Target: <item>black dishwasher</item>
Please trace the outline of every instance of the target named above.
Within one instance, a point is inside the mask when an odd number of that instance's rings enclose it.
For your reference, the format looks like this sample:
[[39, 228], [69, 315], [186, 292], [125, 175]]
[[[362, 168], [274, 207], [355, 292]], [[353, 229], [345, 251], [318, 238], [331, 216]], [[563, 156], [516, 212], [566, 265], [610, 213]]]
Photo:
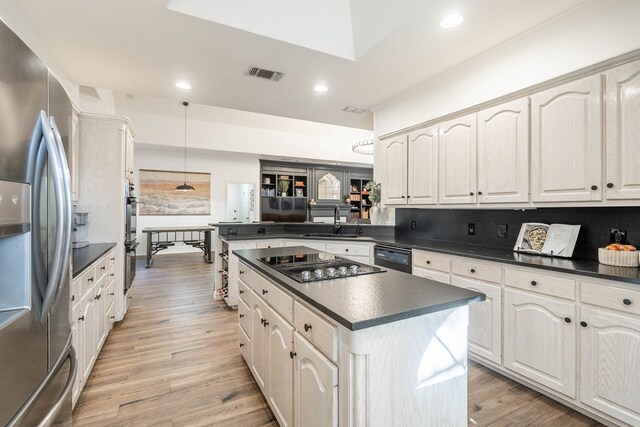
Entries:
[[412, 254], [410, 249], [407, 249], [393, 246], [381, 245], [375, 245], [374, 250], [374, 261], [376, 265], [408, 273], [412, 273]]

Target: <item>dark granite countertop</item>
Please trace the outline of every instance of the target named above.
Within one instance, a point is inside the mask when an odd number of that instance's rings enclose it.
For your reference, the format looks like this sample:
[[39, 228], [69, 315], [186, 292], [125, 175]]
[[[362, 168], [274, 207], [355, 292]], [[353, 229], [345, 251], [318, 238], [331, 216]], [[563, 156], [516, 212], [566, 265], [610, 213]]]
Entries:
[[640, 268], [615, 267], [601, 264], [597, 261], [577, 259], [555, 258], [550, 257], [516, 253], [511, 250], [480, 247], [474, 246], [386, 235], [361, 236], [356, 238], [342, 237], [338, 234], [330, 237], [312, 237], [297, 233], [282, 232], [274, 233], [248, 234], [220, 235], [220, 237], [228, 241], [277, 238], [287, 238], [321, 240], [339, 240], [356, 242], [361, 241], [392, 245], [410, 249], [421, 249], [456, 256], [468, 257], [487, 261], [498, 262], [525, 267], [545, 269], [568, 274], [574, 274], [609, 280], [636, 284], [640, 285]]
[[355, 331], [457, 307], [485, 300], [485, 295], [393, 270], [387, 270], [381, 273], [338, 279], [307, 283], [299, 283], [258, 260], [260, 257], [320, 252], [301, 246], [280, 248], [239, 250], [232, 252], [252, 267], [323, 313], [349, 329]]
[[117, 243], [112, 242], [108, 243], [102, 243], [90, 244], [83, 248], [77, 249], [73, 249], [72, 256], [73, 276], [74, 278], [81, 273], [94, 262], [114, 247], [115, 247]]

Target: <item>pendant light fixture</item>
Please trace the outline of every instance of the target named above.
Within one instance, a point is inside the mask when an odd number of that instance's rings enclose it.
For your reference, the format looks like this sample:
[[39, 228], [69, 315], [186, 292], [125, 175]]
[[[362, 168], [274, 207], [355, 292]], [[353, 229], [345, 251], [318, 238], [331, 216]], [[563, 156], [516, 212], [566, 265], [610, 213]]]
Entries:
[[187, 147], [186, 142], [187, 144], [187, 106], [190, 104], [187, 102], [183, 102], [184, 110], [184, 180], [183, 184], [179, 185], [174, 189], [177, 191], [195, 191], [194, 187], [190, 185], [187, 185], [186, 180], [186, 175], [187, 171], [186, 167]]

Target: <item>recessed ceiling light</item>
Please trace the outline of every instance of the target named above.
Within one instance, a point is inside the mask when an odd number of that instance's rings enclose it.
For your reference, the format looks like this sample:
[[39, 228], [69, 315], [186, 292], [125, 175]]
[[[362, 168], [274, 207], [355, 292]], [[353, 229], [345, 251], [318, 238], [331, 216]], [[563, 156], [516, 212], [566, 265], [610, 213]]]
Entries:
[[452, 14], [443, 18], [440, 22], [440, 26], [443, 28], [453, 28], [461, 24], [464, 18], [461, 15], [457, 14]]
[[328, 87], [327, 86], [322, 84], [319, 84], [314, 87], [314, 91], [320, 93], [326, 92], [328, 91]]
[[187, 82], [183, 81], [180, 81], [176, 83], [176, 87], [182, 89], [187, 90], [191, 89], [191, 85]]

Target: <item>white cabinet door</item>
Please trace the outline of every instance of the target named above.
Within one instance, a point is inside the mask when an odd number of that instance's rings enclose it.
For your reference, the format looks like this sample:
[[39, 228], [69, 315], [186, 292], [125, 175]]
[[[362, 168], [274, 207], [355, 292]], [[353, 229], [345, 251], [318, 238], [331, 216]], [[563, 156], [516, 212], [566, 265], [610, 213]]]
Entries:
[[265, 303], [259, 298], [254, 298], [251, 311], [252, 321], [251, 354], [252, 354], [250, 366], [256, 381], [265, 395], [268, 395], [267, 384], [268, 386], [268, 346], [269, 344], [266, 326], [264, 324], [267, 314], [267, 308]]
[[602, 80], [600, 75], [595, 75], [538, 93], [531, 97], [532, 175], [532, 201], [537, 202], [593, 201], [602, 199]]
[[439, 185], [438, 198], [440, 203], [448, 204], [476, 203], [476, 151], [477, 147], [476, 122], [476, 114], [472, 114], [440, 124], [439, 129]]
[[408, 180], [407, 184], [408, 188], [407, 195], [408, 204], [437, 204], [438, 154], [437, 156], [438, 126], [434, 126], [429, 128], [410, 133], [408, 137]]
[[640, 61], [635, 61], [610, 70], [606, 74], [606, 183], [606, 193], [607, 199], [640, 199], [640, 119]]
[[78, 332], [81, 342], [80, 346], [82, 353], [82, 362], [79, 374], [85, 384], [97, 355], [97, 348], [98, 342], [96, 334], [97, 331], [95, 321], [95, 306], [93, 290], [91, 289], [79, 305], [81, 307], [78, 318]]
[[297, 331], [294, 335], [295, 359], [294, 384], [294, 409], [295, 425], [309, 427], [329, 427], [338, 425], [338, 395], [337, 384], [338, 374], [337, 367], [333, 364], [304, 338]]
[[106, 303], [107, 297], [105, 289], [105, 284], [107, 280], [108, 276], [104, 275], [98, 282], [95, 287], [94, 293], [95, 293], [94, 301], [95, 307], [96, 342], [96, 350], [98, 352], [106, 338], [107, 332]]
[[509, 203], [528, 202], [529, 198], [529, 99], [525, 97], [478, 113], [478, 199], [480, 203]]
[[[71, 320], [72, 346], [76, 351], [76, 359], [77, 365], [81, 370], [84, 365], [83, 362], [83, 355], [84, 353], [82, 337], [79, 335], [83, 332], [79, 327], [79, 322], [78, 317], [82, 315], [82, 310], [77, 304], [73, 308], [71, 314], [72, 319]], [[72, 404], [74, 408], [83, 385], [83, 379], [80, 371], [76, 376], [72, 389]]]
[[576, 346], [575, 305], [552, 298], [532, 295], [504, 289], [504, 367], [518, 373], [551, 389], [574, 398], [576, 393]]
[[294, 328], [282, 318], [272, 309], [268, 308], [269, 372], [269, 388], [268, 401], [277, 419], [279, 425], [283, 427], [291, 426], [293, 423], [293, 370], [294, 366], [293, 357], [293, 338]]
[[407, 134], [399, 137], [387, 140], [381, 142], [385, 167], [385, 171], [386, 179], [382, 187], [382, 200], [385, 205], [402, 205], [407, 203]]
[[580, 343], [580, 372], [581, 378], [580, 401], [631, 425], [640, 425], [640, 320], [624, 316], [615, 315], [606, 312], [582, 308], [581, 312]]
[[491, 361], [497, 364], [501, 364], [502, 360], [502, 345], [501, 341], [502, 333], [502, 308], [501, 287], [488, 284], [473, 280], [453, 277], [452, 281], [452, 285], [466, 289], [486, 294], [486, 300], [469, 306], [468, 346], [470, 351], [476, 355]]

